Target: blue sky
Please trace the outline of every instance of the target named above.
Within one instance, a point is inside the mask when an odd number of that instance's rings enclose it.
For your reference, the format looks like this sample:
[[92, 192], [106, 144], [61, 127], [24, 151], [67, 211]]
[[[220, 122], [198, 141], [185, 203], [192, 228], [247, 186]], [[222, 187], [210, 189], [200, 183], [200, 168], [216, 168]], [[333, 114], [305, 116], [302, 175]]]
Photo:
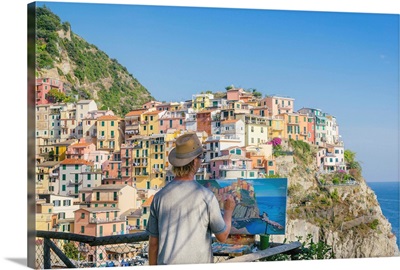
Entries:
[[159, 101], [180, 101], [190, 99], [192, 94], [207, 90], [223, 91], [225, 87], [232, 84], [239, 87], [256, 89], [264, 94], [273, 94], [295, 98], [295, 110], [305, 107], [318, 108], [336, 117], [340, 126], [340, 130], [346, 148], [356, 152], [363, 167], [363, 174], [367, 181], [398, 181], [399, 45], [399, 15], [333, 12], [264, 10], [223, 8], [202, 8], [155, 6], [64, 3], [46, 2], [47, 6], [64, 21], [70, 22], [72, 31], [93, 44], [126, 67], [150, 92]]

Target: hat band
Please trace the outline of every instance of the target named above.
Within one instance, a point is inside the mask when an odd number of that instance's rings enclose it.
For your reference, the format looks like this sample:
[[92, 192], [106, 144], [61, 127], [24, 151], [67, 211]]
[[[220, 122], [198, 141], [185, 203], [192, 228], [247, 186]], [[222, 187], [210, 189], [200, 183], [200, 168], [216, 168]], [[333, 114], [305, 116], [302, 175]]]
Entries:
[[198, 155], [202, 153], [203, 152], [202, 147], [200, 147], [194, 151], [187, 153], [176, 153], [176, 158], [182, 159], [186, 158], [190, 158]]

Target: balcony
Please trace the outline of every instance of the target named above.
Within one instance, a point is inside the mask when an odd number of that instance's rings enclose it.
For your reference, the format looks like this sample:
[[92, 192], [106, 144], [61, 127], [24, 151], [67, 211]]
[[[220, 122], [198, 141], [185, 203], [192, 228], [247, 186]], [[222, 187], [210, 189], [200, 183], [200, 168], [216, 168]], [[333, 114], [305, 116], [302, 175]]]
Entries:
[[116, 218], [92, 218], [94, 217], [90, 218], [89, 223], [94, 224], [106, 223], [115, 222], [122, 222], [126, 221], [118, 217]]
[[244, 165], [239, 166], [233, 165], [220, 165], [219, 168], [221, 170], [246, 170], [246, 166]]
[[132, 166], [137, 167], [147, 167], [148, 164], [146, 163], [141, 163], [136, 162], [132, 163]]
[[83, 181], [84, 180], [78, 181], [80, 182], [75, 182], [71, 180], [69, 181], [67, 186], [69, 187], [79, 185], [77, 186], [82, 185]]
[[100, 141], [104, 141], [105, 140], [105, 136], [99, 136], [96, 138]]

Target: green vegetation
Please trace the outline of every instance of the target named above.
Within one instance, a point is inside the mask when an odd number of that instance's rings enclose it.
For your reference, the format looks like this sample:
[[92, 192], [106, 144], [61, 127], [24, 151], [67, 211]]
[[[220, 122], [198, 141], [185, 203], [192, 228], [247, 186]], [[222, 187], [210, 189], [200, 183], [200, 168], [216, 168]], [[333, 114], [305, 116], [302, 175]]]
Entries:
[[374, 230], [376, 230], [378, 225], [379, 225], [379, 220], [378, 219], [374, 219], [373, 222], [369, 223], [369, 227]]
[[[37, 77], [46, 76], [46, 71], [50, 69], [56, 68], [60, 80], [70, 84], [75, 93], [79, 95], [79, 99], [92, 99], [97, 96], [96, 102], [99, 107], [104, 106], [113, 110], [115, 114], [122, 116], [146, 102], [154, 99], [150, 94], [147, 89], [143, 86], [116, 59], [110, 59], [108, 55], [83, 39], [71, 31], [71, 25], [67, 22], [61, 23], [60, 18], [52, 12], [45, 6], [36, 8], [37, 20], [36, 56]], [[68, 62], [73, 69], [66, 74], [61, 70], [59, 65], [64, 62]]]
[[51, 100], [54, 102], [65, 102], [70, 103], [68, 102], [73, 102], [77, 101], [72, 97], [70, 96], [66, 96], [64, 93], [60, 92], [56, 89], [51, 89], [48, 93], [49, 100]]
[[312, 150], [311, 145], [306, 142], [298, 140], [289, 139], [289, 145], [293, 148], [294, 152], [294, 155], [305, 164], [310, 164], [313, 162], [314, 158], [314, 153]]
[[357, 161], [356, 160], [355, 155], [356, 157], [356, 153], [348, 149], [344, 151], [344, 158], [347, 168], [348, 170], [349, 168], [350, 173], [353, 177], [357, 179], [361, 177], [362, 168], [361, 167], [360, 163]]
[[79, 250], [78, 249], [74, 244], [73, 242], [68, 242], [63, 245], [64, 253], [68, 258], [76, 260], [78, 259]]

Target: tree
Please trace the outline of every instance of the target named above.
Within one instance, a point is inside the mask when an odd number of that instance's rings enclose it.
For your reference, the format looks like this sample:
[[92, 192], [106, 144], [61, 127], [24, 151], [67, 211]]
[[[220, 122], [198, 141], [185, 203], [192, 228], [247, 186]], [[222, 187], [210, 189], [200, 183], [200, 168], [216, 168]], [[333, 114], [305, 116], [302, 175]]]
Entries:
[[75, 246], [73, 242], [68, 242], [63, 245], [64, 252], [67, 257], [71, 259], [77, 260], [78, 258], [79, 251], [77, 247]]
[[344, 157], [346, 164], [347, 168], [349, 169], [353, 169], [360, 170], [361, 172], [361, 167], [359, 163], [355, 158], [356, 154], [355, 152], [349, 150], [345, 150], [344, 153]]
[[66, 95], [58, 90], [59, 89], [51, 89], [48, 93], [49, 100], [52, 100], [54, 102], [64, 102], [66, 98]]

